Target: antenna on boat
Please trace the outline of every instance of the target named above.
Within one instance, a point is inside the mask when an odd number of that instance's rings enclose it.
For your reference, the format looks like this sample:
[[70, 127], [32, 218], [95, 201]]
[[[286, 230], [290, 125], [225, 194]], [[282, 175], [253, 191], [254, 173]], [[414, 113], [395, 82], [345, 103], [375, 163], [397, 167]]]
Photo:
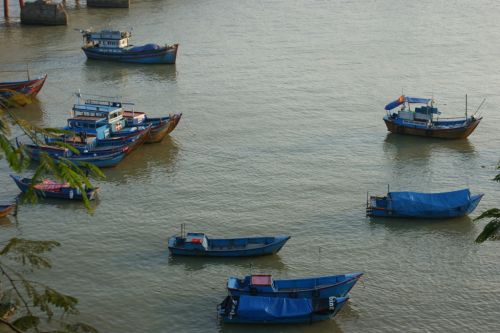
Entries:
[[468, 101], [467, 98], [467, 93], [465, 96], [465, 117], [467, 121], [468, 102], [467, 104]]
[[473, 115], [474, 116], [478, 113], [480, 109], [483, 105], [486, 100], [486, 98], [483, 98], [483, 100], [478, 107]]

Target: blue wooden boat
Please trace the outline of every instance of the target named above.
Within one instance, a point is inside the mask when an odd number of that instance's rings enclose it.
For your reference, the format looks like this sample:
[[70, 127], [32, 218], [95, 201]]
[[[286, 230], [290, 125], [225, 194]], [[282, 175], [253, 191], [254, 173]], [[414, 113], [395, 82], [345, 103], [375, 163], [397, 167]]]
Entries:
[[168, 243], [168, 247], [172, 255], [197, 256], [230, 257], [243, 257], [273, 254], [278, 252], [290, 238], [290, 236], [260, 237], [251, 237], [228, 239], [211, 239], [202, 233], [187, 233], [187, 236], [174, 236], [169, 239]]
[[217, 310], [219, 319], [226, 323], [265, 324], [290, 324], [309, 323], [326, 320], [334, 317], [342, 308], [349, 298], [345, 297], [312, 298], [289, 298], [275, 297], [253, 296], [241, 295], [243, 296], [227, 296], [222, 303], [218, 305]]
[[230, 294], [234, 296], [245, 295], [254, 295], [270, 297], [291, 297], [308, 298], [315, 297], [326, 298], [332, 296], [341, 297], [346, 296], [363, 274], [364, 273], [348, 273], [350, 274], [335, 275], [314, 277], [293, 279], [285, 279], [273, 280], [272, 275], [255, 275], [247, 276], [242, 279], [234, 277], [229, 278], [227, 284], [227, 288]]
[[[80, 189], [71, 187], [66, 183], [59, 183], [46, 179], [39, 183], [34, 185], [33, 189], [35, 194], [40, 197], [49, 198], [63, 199], [74, 200], [83, 200], [83, 196]], [[23, 178], [13, 175], [9, 175], [11, 177], [22, 192], [25, 193], [28, 191], [31, 185], [32, 179], [28, 178]], [[90, 200], [94, 200], [99, 190], [98, 186], [95, 188], [87, 189], [85, 190], [87, 198]]]
[[471, 195], [469, 188], [456, 191], [437, 193], [403, 192], [388, 192], [386, 196], [370, 196], [367, 202], [367, 215], [377, 217], [423, 218], [429, 219], [434, 218], [440, 219], [464, 216], [473, 212], [482, 198], [484, 194]]
[[84, 44], [82, 49], [89, 59], [108, 60], [122, 62], [148, 64], [175, 64], [178, 50], [179, 44], [167, 45], [162, 46], [152, 43], [139, 46], [134, 46], [128, 43], [131, 36], [131, 32], [125, 32], [105, 30], [98, 32], [93, 32], [89, 30], [82, 30]]
[[[475, 115], [468, 117], [466, 110], [465, 117], [453, 118], [439, 118], [440, 111], [433, 105], [433, 99], [411, 97], [402, 95], [396, 100], [391, 102], [384, 107], [387, 113], [383, 118], [388, 130], [393, 133], [413, 135], [449, 139], [460, 139], [468, 137], [480, 123], [482, 117], [475, 117]], [[401, 106], [397, 113], [390, 111]], [[413, 104], [420, 105], [412, 109]]]
[[26, 144], [24, 147], [31, 158], [36, 161], [39, 161], [41, 153], [46, 153], [57, 161], [57, 159], [62, 158], [66, 159], [81, 167], [85, 163], [89, 163], [101, 168], [113, 167], [120, 163], [126, 155], [128, 149], [119, 149], [115, 152], [106, 154], [101, 154], [98, 152], [91, 152], [75, 154], [68, 149], [54, 146], [36, 145], [30, 145]]
[[[147, 140], [153, 125], [151, 124], [146, 124], [138, 126], [128, 127], [125, 119], [123, 115], [124, 111], [120, 102], [107, 100], [85, 99], [81, 102], [82, 95], [77, 93], [78, 100], [72, 110], [72, 117], [67, 120], [67, 125], [64, 129], [75, 133], [77, 137], [63, 138], [72, 140], [79, 139], [81, 144], [99, 146], [128, 146], [127, 154], [131, 152]], [[95, 142], [89, 141], [89, 137], [91, 140], [95, 137]], [[93, 150], [92, 146], [85, 149], [88, 150]]]

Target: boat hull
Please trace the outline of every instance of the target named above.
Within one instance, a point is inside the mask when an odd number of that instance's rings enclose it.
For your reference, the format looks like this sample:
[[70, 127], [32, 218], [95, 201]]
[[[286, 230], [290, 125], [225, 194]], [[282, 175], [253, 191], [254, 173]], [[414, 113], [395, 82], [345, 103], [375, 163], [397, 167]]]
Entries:
[[42, 76], [32, 80], [21, 81], [15, 82], [6, 82], [0, 83], [0, 90], [8, 90], [5, 92], [0, 92], [0, 96], [6, 95], [9, 97], [9, 90], [26, 95], [30, 97], [35, 97], [39, 93], [43, 86], [48, 75], [46, 74]]
[[178, 44], [174, 44], [173, 46], [160, 49], [161, 50], [152, 50], [141, 52], [104, 52], [99, 49], [94, 47], [88, 48], [82, 47], [84, 52], [89, 59], [114, 61], [130, 63], [151, 64], [175, 64], [178, 48]]
[[[239, 286], [237, 278], [229, 278], [227, 288], [229, 293], [234, 296], [249, 295], [272, 297], [314, 298], [312, 297], [327, 298], [332, 296], [339, 297], [343, 297], [347, 295], [364, 273], [352, 273], [340, 275], [297, 279], [277, 280], [273, 283], [278, 287], [264, 286], [252, 286], [248, 284], [244, 286]], [[280, 283], [288, 288], [279, 288]], [[243, 281], [250, 281], [250, 277], [246, 277]]]
[[91, 152], [87, 153], [81, 153], [80, 155], [66, 156], [66, 150], [59, 148], [47, 146], [41, 147], [30, 145], [24, 145], [31, 159], [35, 161], [39, 161], [41, 152], [46, 153], [57, 161], [58, 158], [63, 158], [79, 166], [84, 166], [87, 162], [101, 168], [114, 167], [122, 161], [129, 149], [124, 149], [117, 152], [106, 155], [99, 154]]
[[400, 134], [428, 137], [446, 139], [463, 139], [468, 137], [476, 128], [479, 124], [482, 118], [475, 119], [465, 126], [458, 127], [452, 128], [441, 128], [437, 127], [431, 128], [424, 128], [412, 126], [408, 125], [409, 126], [402, 125], [397, 123], [393, 120], [389, 118], [385, 117], [384, 120], [388, 130], [393, 133]]
[[[169, 239], [168, 247], [172, 255], [187, 256], [223, 257], [247, 257], [276, 254], [283, 247], [290, 237], [288, 236], [284, 236], [276, 237], [275, 241], [269, 244], [263, 244], [262, 246], [247, 248], [238, 248], [240, 247], [231, 248], [231, 246], [217, 247], [211, 247], [206, 249], [201, 246], [194, 248], [188, 248], [177, 244], [179, 238], [174, 236]], [[232, 241], [229, 239], [224, 239], [224, 241]], [[234, 239], [238, 241], [243, 239]]]
[[163, 141], [164, 137], [173, 131], [176, 127], [181, 119], [182, 113], [178, 114], [175, 114], [166, 121], [162, 121], [160, 117], [158, 123], [159, 124], [153, 126], [145, 142], [146, 143], [157, 143]]

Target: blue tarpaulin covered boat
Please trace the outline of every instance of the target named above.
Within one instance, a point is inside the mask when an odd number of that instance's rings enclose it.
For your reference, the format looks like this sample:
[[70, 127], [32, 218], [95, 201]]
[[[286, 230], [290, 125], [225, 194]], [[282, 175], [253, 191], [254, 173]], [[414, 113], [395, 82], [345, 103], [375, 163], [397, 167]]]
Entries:
[[437, 193], [403, 192], [388, 192], [386, 197], [371, 196], [367, 204], [367, 216], [396, 217], [431, 218], [451, 218], [463, 216], [471, 213], [477, 206], [484, 194], [471, 195], [469, 189], [464, 189], [456, 191]]
[[218, 307], [218, 316], [225, 322], [231, 323], [278, 324], [312, 323], [317, 321], [326, 320], [335, 316], [341, 309], [348, 299], [348, 297], [332, 297], [320, 299], [299, 298], [263, 297], [261, 296], [227, 296], [224, 300]]
[[247, 276], [243, 279], [239, 279], [235, 277], [229, 277], [227, 284], [227, 288], [230, 294], [235, 296], [240, 295], [253, 295], [273, 297], [301, 297], [308, 298], [315, 297], [346, 296], [352, 288], [364, 273], [351, 273], [347, 274], [292, 279], [283, 279], [273, 280], [272, 275], [255, 275]]
[[240, 257], [264, 255], [277, 253], [284, 245], [291, 236], [249, 237], [228, 239], [211, 239], [202, 233], [187, 233], [187, 236], [174, 236], [169, 239], [168, 246], [172, 255], [199, 256], [230, 257]]

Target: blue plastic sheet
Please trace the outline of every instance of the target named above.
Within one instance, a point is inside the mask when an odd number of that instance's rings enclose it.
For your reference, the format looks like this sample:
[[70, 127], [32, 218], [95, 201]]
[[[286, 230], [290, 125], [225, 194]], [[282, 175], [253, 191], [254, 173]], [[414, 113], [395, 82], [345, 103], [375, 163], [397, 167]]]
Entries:
[[160, 46], [156, 44], [144, 44], [146, 45], [133, 47], [128, 50], [131, 52], [140, 52], [156, 50], [160, 49]]
[[311, 300], [306, 298], [287, 298], [271, 297], [249, 296], [240, 296], [237, 314], [240, 319], [248, 318], [255, 321], [262, 320], [262, 321], [307, 316], [312, 314], [313, 310]]
[[402, 95], [397, 99], [391, 102], [385, 106], [385, 110], [391, 110], [406, 102], [406, 103], [415, 104], [428, 104], [431, 100], [432, 99], [411, 97]]
[[457, 213], [466, 211], [470, 203], [470, 193], [469, 189], [458, 190], [458, 191], [438, 193], [399, 192], [391, 192], [388, 194], [389, 204], [389, 208], [393, 210], [395, 214], [416, 217], [450, 217], [457, 216]]

